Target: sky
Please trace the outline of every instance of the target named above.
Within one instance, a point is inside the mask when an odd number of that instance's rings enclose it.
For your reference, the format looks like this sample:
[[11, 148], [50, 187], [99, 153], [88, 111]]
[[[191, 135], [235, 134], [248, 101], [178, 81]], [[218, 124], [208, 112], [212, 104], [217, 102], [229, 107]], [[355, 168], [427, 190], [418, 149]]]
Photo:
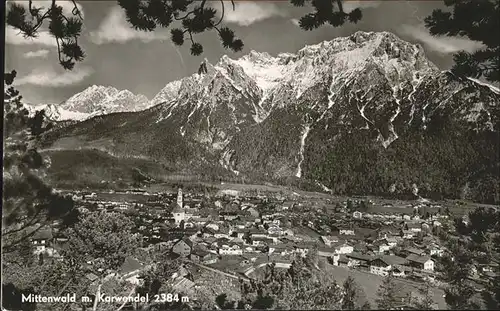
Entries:
[[[120, 90], [127, 89], [136, 94], [142, 94], [152, 99], [166, 84], [197, 72], [200, 64], [205, 58], [215, 64], [224, 53], [235, 60], [251, 51], [267, 52], [273, 55], [284, 52], [294, 53], [306, 45], [315, 44], [338, 37], [347, 36], [357, 31], [390, 31], [407, 41], [421, 44], [430, 60], [444, 71], [453, 65], [452, 54], [460, 50], [473, 51], [480, 48], [481, 44], [463, 38], [430, 36], [422, 21], [436, 8], [444, 8], [443, 0], [431, 0], [421, 1], [413, 0], [345, 1], [345, 9], [362, 8], [363, 19], [356, 24], [347, 23], [337, 28], [327, 25], [312, 31], [304, 31], [297, 26], [300, 17], [312, 11], [307, 7], [297, 8], [292, 6], [288, 0], [276, 1], [237, 1], [233, 12], [230, 2], [226, 2], [225, 24], [235, 31], [236, 36], [242, 39], [245, 45], [241, 52], [235, 53], [223, 48], [215, 31], [196, 35], [194, 39], [204, 45], [204, 53], [200, 56], [191, 56], [188, 45], [177, 47], [169, 41], [169, 29], [160, 29], [153, 32], [134, 31], [126, 21], [122, 10], [115, 1], [81, 1], [77, 3], [83, 13], [84, 29], [80, 42], [86, 54], [85, 60], [78, 63], [72, 71], [65, 71], [57, 62], [57, 48], [55, 40], [42, 30], [37, 39], [24, 39], [17, 31], [7, 27], [6, 31], [5, 68], [10, 71], [14, 69], [18, 72], [15, 84], [27, 102], [33, 104], [60, 103], [77, 93], [92, 85], [112, 86]], [[56, 0], [70, 15], [73, 4], [69, 1]], [[212, 1], [210, 5], [220, 9], [220, 1]], [[38, 6], [45, 6], [47, 1], [39, 0], [35, 2]], [[26, 5], [28, 1], [15, 1]]]

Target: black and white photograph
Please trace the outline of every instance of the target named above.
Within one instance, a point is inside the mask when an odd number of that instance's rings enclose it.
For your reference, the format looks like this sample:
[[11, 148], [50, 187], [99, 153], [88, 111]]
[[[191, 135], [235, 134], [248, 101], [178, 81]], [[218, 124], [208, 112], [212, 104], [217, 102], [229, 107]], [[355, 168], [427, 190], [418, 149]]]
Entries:
[[500, 0], [3, 0], [4, 81], [1, 264], [1, 311], [316, 310], [499, 310], [500, 300]]

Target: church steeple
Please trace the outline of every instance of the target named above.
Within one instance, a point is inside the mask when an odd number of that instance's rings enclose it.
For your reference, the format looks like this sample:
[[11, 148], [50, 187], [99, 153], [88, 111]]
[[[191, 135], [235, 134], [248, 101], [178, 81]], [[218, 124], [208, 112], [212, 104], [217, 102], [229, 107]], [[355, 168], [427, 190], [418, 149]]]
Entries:
[[178, 189], [177, 200], [177, 204], [178, 208], [183, 208], [183, 198], [182, 189], [180, 188]]

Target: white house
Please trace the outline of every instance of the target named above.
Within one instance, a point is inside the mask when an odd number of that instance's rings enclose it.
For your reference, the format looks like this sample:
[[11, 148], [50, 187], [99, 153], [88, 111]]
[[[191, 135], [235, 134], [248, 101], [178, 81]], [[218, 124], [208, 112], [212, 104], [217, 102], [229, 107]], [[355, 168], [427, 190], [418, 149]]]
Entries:
[[424, 270], [433, 271], [434, 271], [434, 261], [432, 259], [428, 259], [424, 262], [423, 267], [424, 265]]
[[394, 265], [391, 270], [391, 274], [394, 276], [399, 277], [405, 277], [410, 270], [409, 268], [402, 265]]
[[337, 254], [349, 254], [353, 252], [353, 246], [352, 246], [347, 243], [343, 243], [343, 244], [335, 246], [334, 247]]
[[406, 239], [413, 239], [414, 237], [414, 232], [413, 232], [409, 230], [403, 230], [403, 238]]
[[270, 226], [268, 229], [268, 234], [271, 235], [281, 235], [282, 233], [282, 229], [280, 227], [276, 226]]
[[379, 246], [379, 250], [377, 250], [381, 253], [383, 253], [390, 250], [392, 248], [389, 244], [385, 243], [380, 243]]
[[243, 251], [241, 247], [237, 244], [223, 244], [219, 250], [219, 254], [222, 255], [242, 255], [243, 253]]
[[433, 226], [436, 227], [442, 227], [442, 223], [437, 220], [434, 220], [432, 223]]
[[208, 224], [204, 227], [209, 228], [215, 231], [218, 231], [220, 227], [218, 224], [214, 223], [210, 223]]
[[409, 223], [408, 225], [408, 229], [413, 232], [416, 233], [421, 232], [422, 230], [421, 225], [417, 223]]
[[337, 236], [321, 236], [321, 238], [323, 242], [326, 246], [330, 247], [335, 243], [339, 242], [339, 240]]
[[354, 211], [353, 214], [353, 218], [357, 219], [361, 219], [362, 217], [362, 212], [358, 211]]
[[370, 262], [370, 271], [371, 273], [383, 276], [387, 276], [391, 270], [393, 266], [386, 261], [381, 258], [376, 258]]
[[38, 232], [31, 238], [31, 242], [34, 247], [34, 253], [37, 254], [47, 251], [49, 248], [49, 244], [52, 239], [53, 239], [52, 232], [48, 230], [42, 230]]
[[406, 259], [408, 260], [411, 265], [424, 270], [430, 271], [434, 271], [434, 260], [428, 257], [415, 255], [416, 254], [410, 254]]
[[385, 241], [391, 248], [396, 246], [397, 244], [397, 239], [394, 237], [387, 237], [384, 239]]
[[340, 229], [339, 232], [340, 235], [355, 235], [355, 233], [353, 229]]
[[444, 249], [443, 249], [437, 244], [431, 244], [433, 245], [429, 245], [427, 249], [428, 249], [429, 253], [431, 256], [435, 255], [439, 257], [442, 257], [444, 254]]

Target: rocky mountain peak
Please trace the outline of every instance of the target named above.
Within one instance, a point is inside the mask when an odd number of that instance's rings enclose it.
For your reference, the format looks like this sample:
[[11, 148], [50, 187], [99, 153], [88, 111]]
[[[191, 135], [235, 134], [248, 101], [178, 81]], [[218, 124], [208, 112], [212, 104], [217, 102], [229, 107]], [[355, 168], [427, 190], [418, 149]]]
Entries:
[[62, 104], [59, 108], [75, 112], [91, 114], [95, 114], [98, 110], [100, 115], [114, 112], [133, 111], [143, 110], [149, 106], [149, 101], [146, 96], [140, 94], [136, 95], [128, 90], [119, 90], [111, 86], [93, 85], [74, 95]]
[[61, 104], [47, 104], [35, 106], [31, 105], [26, 105], [31, 114], [43, 109], [47, 118], [53, 121], [63, 121], [70, 120], [81, 121], [95, 116], [108, 114], [118, 112], [123, 112], [138, 111], [146, 109], [150, 107], [150, 102], [148, 98], [142, 94], [136, 95], [128, 90], [119, 90], [111, 86], [93, 85], [77, 93]]

